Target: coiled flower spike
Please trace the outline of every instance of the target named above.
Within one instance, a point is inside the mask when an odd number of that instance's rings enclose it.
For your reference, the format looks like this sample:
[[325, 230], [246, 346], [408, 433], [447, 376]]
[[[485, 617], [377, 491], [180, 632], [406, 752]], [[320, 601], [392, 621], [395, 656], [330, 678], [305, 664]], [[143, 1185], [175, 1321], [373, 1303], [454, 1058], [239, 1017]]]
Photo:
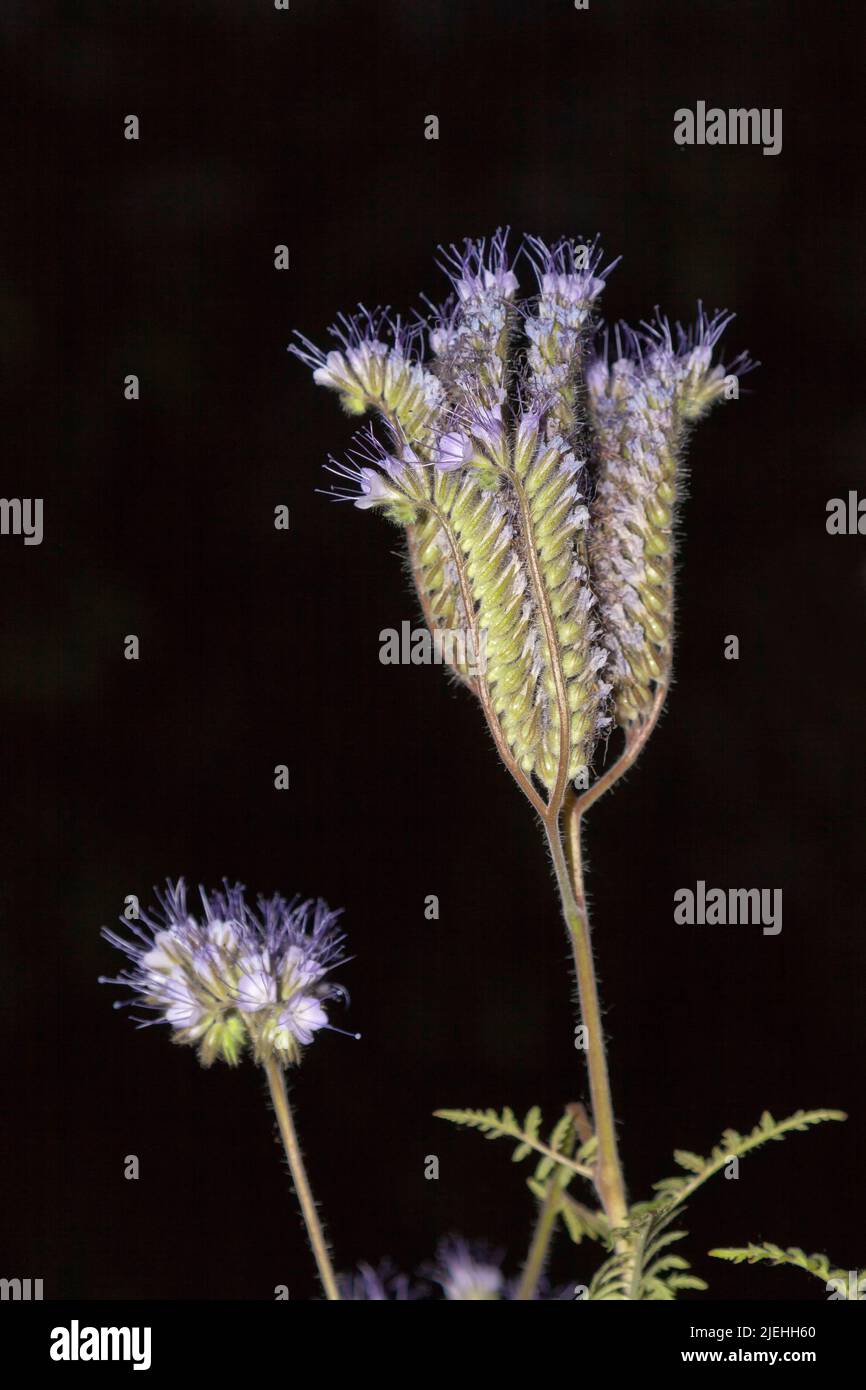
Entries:
[[[517, 279], [500, 232], [489, 242], [470, 242], [447, 253], [444, 265], [455, 294], [438, 312], [429, 333], [430, 361], [425, 367], [417, 356], [424, 335], [395, 325], [388, 343], [368, 335], [383, 328], [387, 320], [365, 313], [335, 329], [340, 348], [325, 355], [306, 342], [292, 350], [313, 368], [316, 382], [337, 389], [347, 409], [375, 408], [387, 424], [387, 442], [374, 443], [370, 434], [337, 471], [356, 483], [355, 501], [363, 507], [377, 506], [407, 531], [409, 553], [418, 593], [430, 628], [465, 631], [473, 652], [485, 648], [485, 671], [472, 673], [457, 665], [457, 673], [478, 695], [500, 752], [530, 798], [542, 809], [550, 798], [561, 800], [568, 782], [589, 762], [597, 739], [608, 725], [608, 684], [600, 670], [608, 659], [594, 616], [595, 600], [588, 582], [583, 534], [587, 519], [586, 453], [575, 420], [579, 388], [575, 364], [603, 278], [594, 250], [588, 273], [578, 247], [566, 242], [552, 249], [531, 245], [542, 296], [535, 311], [516, 305]], [[532, 364], [515, 376], [513, 360], [523, 322], [534, 341]]]
[[676, 508], [681, 494], [682, 459], [689, 429], [751, 365], [744, 354], [728, 368], [712, 364], [713, 349], [733, 316], [718, 314], [711, 320], [701, 310], [694, 328], [687, 330], [677, 323], [674, 331], [662, 316], [636, 333], [622, 324], [616, 336], [618, 352], [611, 366], [606, 357], [596, 358], [587, 371], [588, 399], [597, 452], [597, 482], [591, 506], [590, 566], [609, 649], [617, 722], [626, 728], [649, 719], [656, 688], [669, 684], [672, 661], [674, 596], [673, 577]]
[[[626, 727], [645, 716], [654, 690], [669, 679], [672, 612], [672, 534], [677, 477], [687, 427], [722, 395], [726, 374], [710, 360], [728, 317], [701, 318], [690, 334], [678, 328], [676, 344], [665, 320], [623, 333], [627, 350], [612, 365], [590, 355], [596, 306], [609, 271], [597, 246], [565, 239], [551, 246], [532, 236], [521, 247], [536, 282], [536, 294], [518, 301], [517, 257], [509, 259], [504, 232], [445, 251], [442, 267], [453, 284], [451, 299], [410, 330], [381, 311], [341, 319], [332, 331], [339, 346], [326, 354], [304, 339], [291, 349], [354, 415], [374, 409], [387, 426], [384, 439], [364, 431], [345, 463], [330, 468], [352, 485], [336, 491], [362, 508], [377, 508], [405, 530], [413, 577], [430, 630], [462, 630], [469, 650], [485, 650], [485, 669], [477, 672], [455, 656], [454, 671], [478, 696], [501, 756], [536, 809], [549, 820], [562, 807], [570, 781], [585, 776], [597, 744], [615, 719]], [[740, 374], [749, 364], [742, 358], [729, 371]]]

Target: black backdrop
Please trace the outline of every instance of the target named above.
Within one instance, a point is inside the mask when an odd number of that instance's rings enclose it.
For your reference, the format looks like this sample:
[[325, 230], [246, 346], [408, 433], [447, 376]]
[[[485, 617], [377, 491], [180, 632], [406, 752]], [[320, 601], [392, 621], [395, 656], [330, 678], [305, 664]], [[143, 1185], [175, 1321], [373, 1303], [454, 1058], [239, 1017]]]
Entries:
[[[14, 127], [8, 142], [3, 495], [45, 498], [44, 544], [2, 537], [2, 760], [3, 1275], [44, 1277], [46, 1297], [269, 1298], [277, 1282], [312, 1297], [315, 1282], [254, 1070], [204, 1072], [157, 1030], [137, 1034], [95, 979], [117, 965], [97, 929], [167, 875], [321, 895], [344, 908], [354, 961], [344, 972], [362, 1042], [321, 1036], [294, 1086], [308, 1161], [341, 1267], [388, 1253], [406, 1268], [431, 1255], [439, 1232], [486, 1236], [518, 1264], [533, 1206], [507, 1151], [430, 1118], [436, 1105], [558, 1106], [585, 1093], [573, 1032], [567, 957], [547, 862], [528, 810], [496, 761], [477, 709], [434, 668], [382, 667], [377, 634], [417, 616], [390, 528], [316, 494], [326, 453], [346, 449], [352, 426], [285, 350], [295, 326], [319, 340], [336, 312], [360, 301], [409, 307], [445, 288], [432, 260], [436, 245], [510, 223], [518, 232], [600, 234], [609, 254], [625, 254], [604, 298], [606, 316], [691, 315], [696, 299], [738, 310], [728, 341], [762, 359], [746, 397], [713, 415], [695, 434], [680, 586], [677, 681], [665, 718], [633, 776], [592, 814], [588, 836], [592, 906], [623, 1150], [633, 1194], [670, 1171], [674, 1144], [705, 1151], [725, 1127], [820, 1104], [848, 1108], [851, 1120], [771, 1148], [693, 1201], [691, 1253], [716, 1297], [823, 1298], [821, 1286], [792, 1271], [718, 1267], [703, 1251], [759, 1238], [825, 1250], [845, 1269], [865, 1260], [864, 1201], [861, 684], [865, 571], [863, 538], [826, 535], [826, 500], [863, 485], [862, 22], [851, 7], [696, 0], [511, 3], [293, 0], [288, 14], [261, 0], [28, 5], [12, 0], [1, 16]], [[676, 926], [672, 893], [702, 877], [709, 884], [784, 888], [784, 931]], [[675, 147], [672, 111], [697, 102], [784, 109], [784, 149]], [[591, 1257], [560, 1245], [554, 1275], [585, 1276]], [[290, 765], [291, 791], [273, 790], [274, 764]], [[123, 376], [141, 376], [141, 401], [123, 400]], [[138, 664], [121, 656], [126, 633], [142, 640]], [[271, 524], [277, 503], [292, 508], [288, 534]], [[290, 245], [291, 270], [273, 269], [275, 244]], [[123, 1157], [140, 1156], [141, 1180], [123, 1180]], [[122, 139], [126, 114], [140, 116], [140, 141]], [[741, 637], [740, 661], [722, 659], [728, 633]], [[439, 115], [440, 140], [423, 139], [425, 115]], [[427, 1154], [440, 1156], [440, 1181], [423, 1178]], [[423, 917], [429, 893], [440, 896], [440, 921]]]

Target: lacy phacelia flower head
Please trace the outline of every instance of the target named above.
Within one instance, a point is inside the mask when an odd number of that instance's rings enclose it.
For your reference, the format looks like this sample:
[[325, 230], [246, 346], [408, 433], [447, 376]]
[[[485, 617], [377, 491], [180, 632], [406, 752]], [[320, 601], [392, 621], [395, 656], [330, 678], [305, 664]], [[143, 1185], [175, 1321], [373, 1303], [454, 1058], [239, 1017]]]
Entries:
[[[454, 671], [479, 697], [497, 746], [524, 791], [548, 808], [561, 806], [569, 780], [585, 772], [614, 712], [625, 727], [647, 714], [646, 694], [669, 677], [671, 529], [685, 432], [749, 364], [742, 358], [726, 371], [711, 360], [728, 317], [700, 318], [694, 331], [671, 330], [664, 319], [618, 336], [626, 345], [611, 366], [591, 353], [595, 313], [609, 270], [597, 245], [566, 239], [549, 246], [533, 236], [512, 259], [502, 232], [446, 251], [442, 265], [455, 291], [428, 322], [409, 328], [381, 313], [362, 312], [335, 325], [336, 350], [324, 354], [305, 339], [291, 350], [313, 369], [315, 381], [336, 390], [351, 414], [375, 409], [386, 424], [385, 441], [366, 431], [347, 464], [331, 466], [354, 486], [338, 492], [363, 508], [375, 508], [406, 529], [411, 568], [427, 623], [435, 630], [463, 631], [472, 651], [486, 639], [486, 668], [480, 675], [455, 659]], [[522, 253], [531, 268], [530, 297], [520, 300], [517, 267]]]
[[258, 1062], [275, 1057], [282, 1065], [298, 1063], [302, 1050], [320, 1029], [329, 1027], [326, 1003], [346, 993], [327, 976], [345, 960], [338, 916], [322, 902], [258, 898], [256, 911], [247, 904], [241, 884], [208, 894], [200, 887], [201, 913], [198, 917], [189, 912], [183, 879], [157, 895], [161, 911], [124, 924], [135, 934], [132, 941], [106, 928], [102, 935], [132, 961], [131, 968], [101, 982], [125, 985], [134, 993], [130, 1002], [152, 1011], [155, 1016], [140, 1023], [164, 1022], [170, 1026], [174, 1042], [198, 1046], [201, 1063], [207, 1067], [218, 1057], [235, 1066], [248, 1045]]

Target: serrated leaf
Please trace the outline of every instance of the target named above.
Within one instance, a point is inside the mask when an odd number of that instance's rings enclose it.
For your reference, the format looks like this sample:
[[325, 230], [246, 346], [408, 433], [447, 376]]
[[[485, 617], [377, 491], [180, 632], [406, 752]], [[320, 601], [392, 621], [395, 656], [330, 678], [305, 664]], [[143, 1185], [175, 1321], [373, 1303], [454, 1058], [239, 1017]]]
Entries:
[[763, 1112], [757, 1126], [746, 1136], [731, 1128], [724, 1130], [720, 1144], [714, 1147], [709, 1157], [705, 1158], [686, 1150], [677, 1150], [674, 1156], [677, 1163], [691, 1173], [690, 1177], [677, 1176], [666, 1178], [654, 1184], [654, 1190], [660, 1195], [655, 1204], [660, 1207], [671, 1201], [681, 1204], [710, 1177], [719, 1171], [733, 1158], [739, 1158], [766, 1142], [780, 1140], [793, 1131], [804, 1131], [811, 1126], [831, 1120], [841, 1121], [847, 1118], [844, 1112], [826, 1109], [809, 1111], [800, 1110], [782, 1121], [776, 1121], [768, 1110]]
[[677, 1290], [687, 1290], [706, 1291], [709, 1286], [704, 1280], [695, 1275], [683, 1273], [674, 1273], [668, 1278], [668, 1283], [671, 1288]]
[[674, 1151], [674, 1159], [677, 1164], [688, 1171], [695, 1173], [700, 1173], [705, 1165], [706, 1160], [702, 1157], [687, 1150], [678, 1149]]
[[647, 1246], [646, 1251], [646, 1258], [651, 1259], [655, 1257], [661, 1249], [671, 1244], [684, 1238], [687, 1232], [679, 1230], [664, 1230], [659, 1234], [653, 1236]]
[[593, 1160], [598, 1146], [597, 1136], [594, 1135], [579, 1148], [577, 1157], [580, 1162], [589, 1162]]
[[560, 1200], [559, 1213], [570, 1237], [578, 1245], [584, 1237], [606, 1243], [610, 1241], [609, 1226], [603, 1211], [593, 1211], [583, 1206], [565, 1193]]
[[549, 1143], [550, 1147], [558, 1152], [562, 1152], [566, 1143], [570, 1136], [572, 1131], [572, 1121], [570, 1116], [566, 1113], [558, 1122], [550, 1136]]
[[644, 1270], [644, 1277], [657, 1277], [668, 1271], [687, 1271], [690, 1263], [681, 1256], [673, 1253], [669, 1253], [651, 1264]]
[[540, 1108], [534, 1105], [527, 1113], [523, 1126], [524, 1132], [532, 1138], [537, 1138], [539, 1131], [542, 1115]]
[[765, 1262], [775, 1266], [786, 1265], [799, 1268], [817, 1278], [826, 1286], [833, 1282], [837, 1296], [841, 1299], [853, 1301], [866, 1301], [866, 1271], [846, 1271], [832, 1267], [826, 1254], [807, 1255], [800, 1247], [783, 1248], [770, 1242], [750, 1243], [744, 1247], [723, 1247], [709, 1250], [710, 1256], [737, 1264]]
[[457, 1125], [476, 1129], [487, 1139], [509, 1138], [517, 1141], [519, 1158], [515, 1157], [518, 1162], [530, 1151], [539, 1152], [551, 1165], [543, 1170], [546, 1177], [554, 1166], [559, 1166], [572, 1175], [578, 1174], [591, 1180], [593, 1175], [589, 1168], [566, 1154], [555, 1152], [537, 1137], [541, 1122], [541, 1110], [538, 1106], [530, 1108], [523, 1127], [518, 1123], [514, 1111], [509, 1107], [504, 1107], [500, 1115], [494, 1109], [478, 1110], [441, 1109], [434, 1111], [434, 1115]]

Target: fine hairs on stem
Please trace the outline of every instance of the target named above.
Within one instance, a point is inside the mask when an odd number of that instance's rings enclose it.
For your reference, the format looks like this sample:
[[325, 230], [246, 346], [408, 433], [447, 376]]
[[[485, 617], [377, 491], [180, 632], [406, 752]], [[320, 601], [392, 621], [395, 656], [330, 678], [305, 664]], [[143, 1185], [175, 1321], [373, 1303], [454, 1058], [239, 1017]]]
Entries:
[[300, 1149], [282, 1067], [272, 1058], [265, 1061], [264, 1068], [281, 1138], [325, 1296], [328, 1301], [340, 1301], [340, 1294], [328, 1251], [327, 1244], [311, 1190]]

